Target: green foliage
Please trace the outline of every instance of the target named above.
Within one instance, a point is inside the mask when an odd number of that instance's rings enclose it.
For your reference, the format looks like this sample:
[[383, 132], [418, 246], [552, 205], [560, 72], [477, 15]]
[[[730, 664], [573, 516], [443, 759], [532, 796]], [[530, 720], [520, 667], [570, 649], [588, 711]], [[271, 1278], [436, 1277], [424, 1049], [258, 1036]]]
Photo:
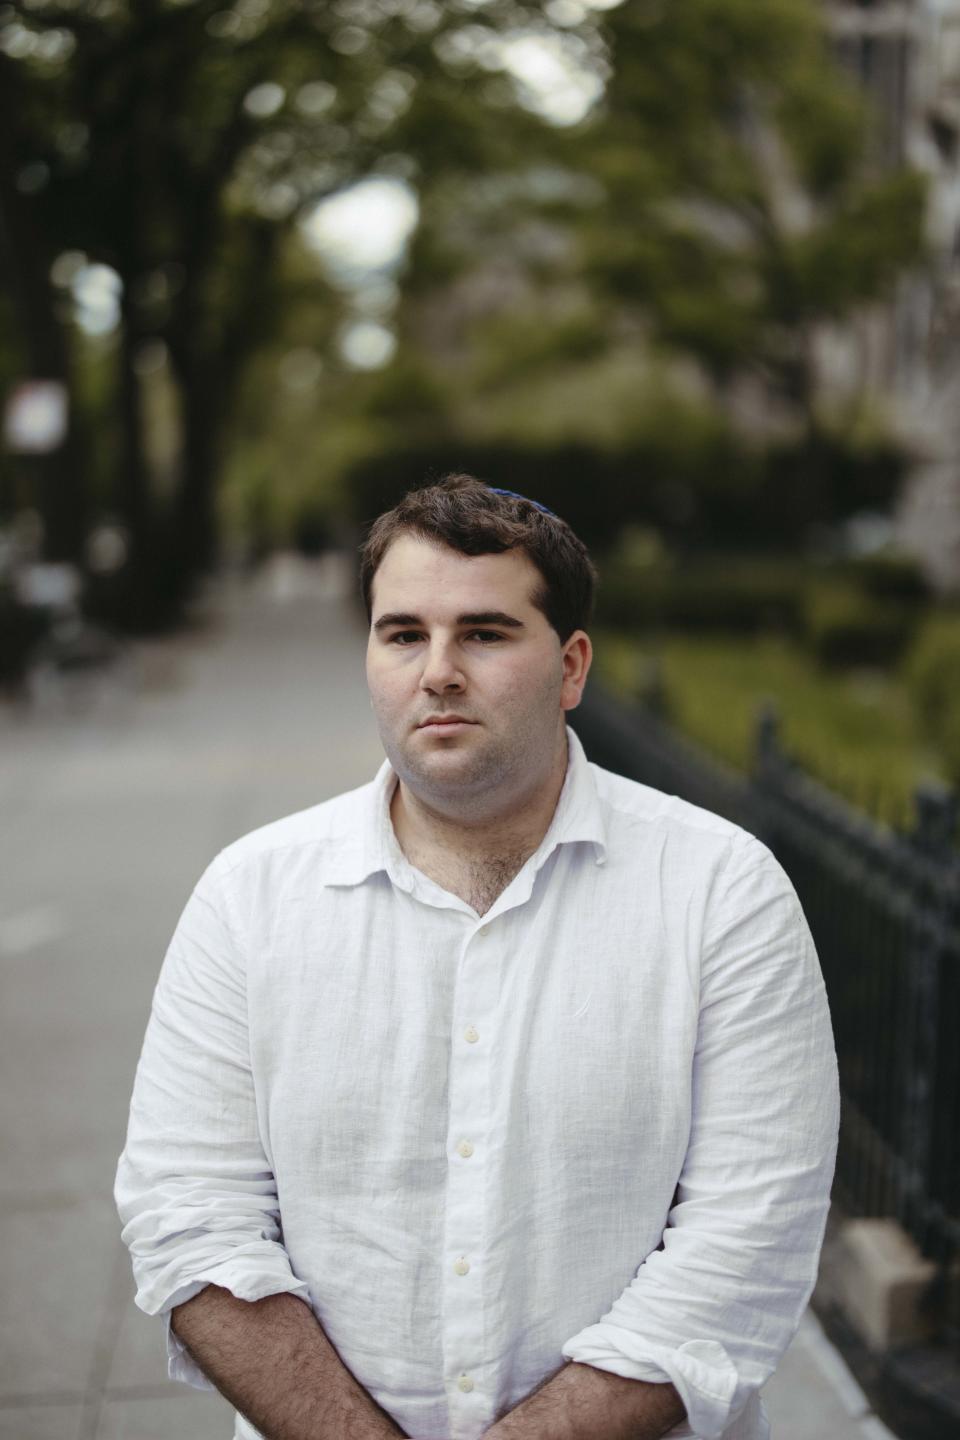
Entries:
[[954, 693], [945, 706], [936, 737], [939, 749], [943, 755], [948, 776], [953, 785], [960, 786], [960, 694]]
[[778, 284], [788, 304], [782, 306], [787, 316], [842, 319], [858, 303], [887, 297], [900, 272], [919, 257], [923, 243], [925, 181], [917, 172], [902, 172], [874, 182], [870, 189], [852, 193], [816, 229], [785, 240], [771, 260], [770, 289]]
[[[483, 332], [483, 344], [466, 359], [462, 378], [447, 387], [453, 396], [453, 420], [460, 432], [478, 440], [537, 447], [568, 441], [609, 453], [644, 452], [649, 473], [669, 477], [677, 473], [707, 485], [711, 475], [726, 475], [734, 487], [745, 453], [722, 410], [709, 400], [693, 397], [663, 377], [655, 357], [626, 344], [595, 358], [569, 358], [551, 365], [513, 367], [513, 352], [528, 343], [535, 348], [536, 318], [525, 312], [514, 324], [505, 317]], [[582, 336], [584, 349], [593, 348], [590, 334]]]
[[913, 636], [915, 621], [913, 614], [896, 601], [871, 598], [852, 584], [828, 580], [810, 583], [805, 608], [805, 629], [806, 643], [815, 659], [822, 665], [843, 667], [866, 666], [892, 667], [897, 664]]
[[919, 609], [931, 602], [932, 592], [919, 561], [912, 556], [894, 552], [881, 551], [831, 563], [828, 568], [831, 578], [852, 584], [866, 596], [883, 601], [894, 601], [902, 606]]
[[898, 664], [916, 635], [918, 624], [931, 599], [929, 587], [917, 562], [910, 557], [883, 552], [831, 563], [807, 575], [802, 629], [810, 654], [823, 666], [847, 667], [870, 666], [889, 668]]
[[920, 255], [924, 185], [914, 173], [869, 177], [863, 164], [867, 133], [865, 106], [830, 56], [820, 14], [805, 0], [673, 0], [619, 7], [608, 16], [615, 64], [602, 120], [582, 141], [608, 196], [603, 215], [583, 218], [583, 244], [590, 275], [601, 291], [641, 308], [646, 320], [665, 343], [695, 355], [721, 384], [739, 370], [762, 368], [771, 390], [790, 403], [805, 402], [811, 361], [804, 349], [804, 331], [817, 320], [847, 315], [858, 305], [886, 294], [895, 275]]
[[805, 64], [794, 71], [791, 85], [780, 93], [774, 102], [776, 118], [800, 178], [817, 202], [827, 202], [842, 192], [851, 175], [857, 171], [868, 135], [863, 99], [849, 87], [824, 82], [822, 67]]
[[[24, 293], [34, 312], [24, 321], [28, 333], [70, 324], [69, 304], [57, 315], [47, 278], [52, 260], [66, 251], [112, 266], [122, 280], [123, 298], [111, 393], [94, 420], [113, 461], [108, 501], [133, 530], [138, 565], [160, 535], [181, 554], [168, 556], [170, 572], [186, 575], [209, 564], [215, 552], [214, 484], [227, 466], [260, 473], [245, 485], [251, 495], [284, 460], [283, 449], [260, 467], [237, 455], [245, 372], [295, 328], [299, 291], [282, 270], [296, 220], [315, 202], [373, 172], [459, 176], [521, 163], [542, 123], [491, 92], [488, 69], [441, 59], [444, 35], [464, 31], [465, 19], [455, 6], [306, 5], [286, 0], [233, 8], [215, 0], [116, 7], [89, 0], [58, 6], [38, 3], [0, 13], [0, 84], [7, 98], [0, 114], [5, 169], [39, 178], [2, 194], [24, 239], [13, 257], [10, 289]], [[182, 421], [173, 495], [146, 452], [137, 353], [159, 341], [165, 345]], [[370, 413], [397, 414], [405, 399], [436, 415], [444, 401], [409, 383], [370, 400]], [[508, 0], [487, 4], [481, 26], [492, 37], [525, 21], [528, 6]], [[248, 506], [248, 514], [280, 513], [287, 528], [290, 497], [299, 490], [309, 511], [312, 486], [289, 486], [279, 505]], [[359, 421], [369, 397], [362, 375], [341, 407]], [[300, 415], [295, 426], [306, 453], [325, 441], [317, 415], [311, 431]], [[336, 354], [336, 327], [324, 324], [321, 336], [288, 340]], [[359, 448], [342, 435], [329, 451], [353, 459]], [[322, 295], [325, 285], [315, 259], [311, 287]], [[28, 263], [40, 279], [30, 287], [19, 282]], [[35, 232], [43, 240], [34, 261], [28, 237]]]
[[[80, 349], [82, 411], [97, 435], [92, 491], [138, 527], [209, 558], [216, 512], [236, 527], [265, 525], [273, 537], [295, 533], [300, 509], [312, 525], [358, 480], [357, 514], [396, 477], [465, 465], [540, 494], [600, 541], [633, 519], [688, 547], [785, 545], [863, 504], [887, 500], [900, 474], [893, 446], [863, 447], [840, 418], [830, 433], [819, 408], [810, 336], [817, 323], [887, 295], [896, 274], [919, 257], [923, 190], [915, 176], [868, 174], [866, 109], [830, 59], [819, 7], [797, 0], [636, 0], [562, 25], [536, 0], [489, 0], [484, 5], [310, 4], [278, 0], [234, 8], [216, 0], [117, 7], [87, 0], [53, 6], [38, 2], [0, 14], [0, 83], [7, 81], [5, 147], [11, 175], [39, 163], [44, 181], [12, 201], [42, 239], [42, 272], [66, 249], [114, 266], [125, 284], [120, 334], [113, 350]], [[402, 343], [395, 363], [376, 376], [346, 374], [336, 342], [350, 299], [329, 287], [296, 239], [296, 221], [315, 201], [376, 171], [406, 175], [417, 188], [422, 217], [396, 321]], [[522, 33], [561, 43], [607, 85], [600, 104], [576, 126], [551, 126], [529, 111], [490, 46], [499, 36]], [[143, 345], [165, 344], [182, 452], [162, 476], [146, 455], [134, 373]], [[746, 379], [783, 421], [776, 442], [732, 425], [731, 393]], [[294, 393], [275, 378], [286, 353], [311, 349], [324, 363], [315, 391]], [[30, 45], [55, 31], [66, 37], [59, 53]], [[248, 103], [263, 85], [276, 87], [263, 106]], [[0, 309], [0, 332], [15, 325], [14, 313]], [[73, 340], [69, 314], [55, 320]]]
[[793, 553], [729, 554], [722, 556], [672, 555], [662, 547], [637, 553], [629, 543], [618, 545], [602, 564], [597, 613], [601, 625], [665, 632], [789, 635], [821, 665], [838, 667], [877, 666], [888, 668], [899, 662], [929, 601], [929, 590], [915, 561], [896, 555], [872, 555], [813, 568]]
[[627, 695], [634, 693], [644, 657], [657, 663], [672, 722], [709, 752], [746, 771], [752, 763], [759, 706], [773, 700], [782, 718], [782, 744], [807, 770], [844, 797], [887, 823], [904, 828], [912, 820], [912, 794], [919, 781], [932, 773], [947, 778], [944, 752], [931, 748], [906, 687], [894, 673], [824, 670], [787, 637], [662, 634], [654, 638], [601, 630], [594, 635], [599, 677]]
[[744, 505], [715, 507], [711, 517], [716, 543], [721, 546], [737, 546], [739, 536], [786, 547], [803, 539], [812, 527], [831, 527], [845, 517], [862, 510], [885, 511], [892, 502], [906, 473], [908, 458], [894, 439], [874, 434], [864, 437], [818, 426], [810, 434], [795, 440], [774, 442], [765, 447], [760, 464], [760, 479]]
[[903, 674], [927, 731], [945, 756], [949, 775], [954, 783], [960, 784], [960, 613], [947, 611], [932, 615], [924, 625], [904, 663]]
[[344, 487], [353, 521], [360, 526], [370, 523], [379, 513], [397, 503], [404, 492], [450, 472], [464, 470], [494, 484], [510, 488], [542, 502], [563, 516], [590, 547], [610, 545], [632, 498], [621, 482], [620, 461], [588, 447], [573, 445], [534, 448], [503, 444], [481, 444], [445, 439], [423, 448], [373, 454], [350, 468]]
[[[350, 499], [353, 520], [363, 524], [396, 501], [405, 490], [451, 470], [463, 470], [541, 500], [562, 515], [591, 546], [609, 548], [622, 527], [633, 522], [656, 527], [670, 538], [686, 535], [695, 519], [699, 527], [710, 510], [697, 497], [711, 496], [710, 505], [719, 509], [728, 503], [748, 505], [753, 459], [741, 449], [718, 413], [657, 390], [633, 400], [632, 413], [619, 424], [626, 437], [618, 447], [576, 438], [564, 440], [544, 438], [536, 424], [509, 426], [472, 436], [453, 412], [430, 426], [417, 425], [413, 432], [420, 443], [410, 443], [411, 426], [397, 423], [394, 446], [383, 440], [347, 471], [342, 489]], [[536, 396], [520, 387], [514, 403], [536, 412]]]
[[747, 635], [774, 630], [797, 632], [801, 627], [804, 597], [804, 574], [794, 557], [729, 557], [724, 560], [662, 563], [640, 566], [615, 558], [602, 566], [597, 609], [598, 622], [604, 625], [702, 633], [722, 632]]
[[[863, 404], [820, 392], [812, 337], [821, 321], [845, 321], [862, 305], [888, 296], [895, 276], [920, 257], [924, 186], [913, 173], [877, 175], [866, 166], [869, 112], [831, 56], [821, 16], [806, 0], [670, 0], [637, 0], [602, 17], [611, 66], [604, 102], [590, 118], [554, 144], [554, 169], [528, 165], [525, 189], [505, 175], [421, 182], [422, 216], [404, 314], [406, 345], [437, 355], [436, 374], [451, 398], [444, 415], [449, 440], [551, 452], [558, 440], [619, 456], [622, 519], [654, 523], [685, 548], [796, 547], [813, 527], [829, 526], [855, 510], [889, 505], [908, 458], [879, 421], [862, 433]], [[752, 388], [756, 421], [737, 421], [733, 399], [744, 382]], [[588, 460], [585, 471], [599, 498], [601, 463]], [[551, 199], [537, 196], [535, 180], [551, 174]], [[491, 295], [499, 276], [504, 278], [502, 302]]]
[[394, 423], [408, 434], [422, 427], [444, 428], [451, 408], [450, 390], [422, 357], [415, 353], [401, 356], [399, 360], [371, 379], [363, 407], [365, 413], [378, 420]]
[[476, 357], [471, 374], [472, 382], [483, 392], [493, 387], [507, 387], [546, 365], [554, 369], [591, 360], [605, 351], [610, 340], [599, 316], [584, 308], [577, 313], [551, 318], [539, 313], [528, 311], [519, 315], [497, 315], [478, 327], [475, 333]]

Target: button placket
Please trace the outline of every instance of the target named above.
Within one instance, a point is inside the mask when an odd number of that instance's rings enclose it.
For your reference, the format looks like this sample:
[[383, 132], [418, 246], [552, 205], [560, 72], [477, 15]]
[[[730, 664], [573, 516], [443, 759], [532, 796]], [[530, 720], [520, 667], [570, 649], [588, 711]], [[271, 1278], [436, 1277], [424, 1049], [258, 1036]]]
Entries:
[[486, 1166], [489, 1159], [485, 1140], [490, 1128], [489, 1083], [490, 1046], [500, 980], [495, 930], [489, 925], [472, 931], [461, 949], [455, 989], [449, 1077], [448, 1156], [444, 1243], [446, 1258], [443, 1302], [445, 1369], [450, 1387], [452, 1434], [458, 1434], [457, 1413], [462, 1426], [484, 1403], [483, 1389], [476, 1390], [476, 1367], [483, 1364], [483, 1311]]

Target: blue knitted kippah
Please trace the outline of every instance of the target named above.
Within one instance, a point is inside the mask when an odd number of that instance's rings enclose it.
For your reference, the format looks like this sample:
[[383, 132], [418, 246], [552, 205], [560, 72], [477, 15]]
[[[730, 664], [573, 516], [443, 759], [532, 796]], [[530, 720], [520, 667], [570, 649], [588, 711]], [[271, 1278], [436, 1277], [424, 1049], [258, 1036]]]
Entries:
[[559, 518], [556, 513], [537, 501], [530, 499], [511, 490], [489, 486], [487, 487], [494, 493], [511, 498], [522, 500], [532, 505], [543, 513], [554, 518]]

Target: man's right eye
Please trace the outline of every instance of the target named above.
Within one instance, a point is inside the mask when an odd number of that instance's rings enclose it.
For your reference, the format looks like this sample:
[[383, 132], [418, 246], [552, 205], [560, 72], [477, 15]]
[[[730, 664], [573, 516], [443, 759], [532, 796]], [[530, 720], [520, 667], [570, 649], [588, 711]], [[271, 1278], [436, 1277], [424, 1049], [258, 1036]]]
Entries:
[[392, 634], [389, 638], [388, 643], [403, 646], [414, 642], [420, 638], [419, 632], [411, 631], [405, 631]]

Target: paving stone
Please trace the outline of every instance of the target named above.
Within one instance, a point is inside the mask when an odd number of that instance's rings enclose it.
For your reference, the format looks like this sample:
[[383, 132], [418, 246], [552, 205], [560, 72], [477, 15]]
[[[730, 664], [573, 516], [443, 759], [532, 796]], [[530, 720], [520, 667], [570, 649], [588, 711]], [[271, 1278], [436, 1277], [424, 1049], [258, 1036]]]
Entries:
[[170, 1397], [135, 1399], [105, 1398], [93, 1440], [232, 1440], [234, 1425], [234, 1409], [220, 1396], [211, 1392], [203, 1392], [177, 1385]]
[[106, 1382], [108, 1391], [138, 1387], [162, 1390], [166, 1387], [178, 1391], [182, 1388], [180, 1383], [168, 1381], [164, 1321], [159, 1317], [148, 1316], [137, 1308], [134, 1299], [135, 1286], [131, 1277], [129, 1288], [129, 1296], [124, 1306], [115, 1341]]
[[76, 1198], [24, 1196], [24, 1208], [13, 1208], [9, 1199], [0, 1213], [0, 1251], [4, 1255], [3, 1302], [0, 1311], [0, 1353], [4, 1357], [0, 1383], [0, 1398], [24, 1398], [65, 1391], [84, 1393], [95, 1358], [100, 1319], [115, 1269], [118, 1243], [116, 1214], [108, 1202]]
[[[111, 1192], [147, 1012], [163, 953], [190, 890], [217, 850], [250, 829], [370, 779], [382, 758], [366, 693], [363, 669], [364, 625], [357, 608], [335, 599], [343, 585], [329, 565], [315, 584], [308, 571], [285, 563], [256, 588], [224, 592], [213, 624], [139, 649], [162, 657], [170, 685], [148, 685], [105, 718], [24, 715], [0, 704], [0, 812], [17, 845], [6, 845], [0, 875], [0, 975], [5, 989], [0, 1038], [0, 1246], [5, 1257], [0, 1325], [0, 1440], [231, 1440], [233, 1411], [221, 1397], [167, 1381], [161, 1323], [138, 1312]], [[776, 1440], [864, 1440], [835, 1375], [826, 1374], [803, 1330], [764, 1393]]]
[[0, 1440], [78, 1440], [83, 1408], [81, 1402], [77, 1400], [65, 1403], [32, 1404], [24, 1406], [6, 1407], [0, 1406]]
[[763, 1389], [763, 1399], [770, 1421], [773, 1440], [863, 1440], [858, 1420], [851, 1416], [815, 1362], [802, 1338], [798, 1337], [789, 1348], [775, 1374]]

